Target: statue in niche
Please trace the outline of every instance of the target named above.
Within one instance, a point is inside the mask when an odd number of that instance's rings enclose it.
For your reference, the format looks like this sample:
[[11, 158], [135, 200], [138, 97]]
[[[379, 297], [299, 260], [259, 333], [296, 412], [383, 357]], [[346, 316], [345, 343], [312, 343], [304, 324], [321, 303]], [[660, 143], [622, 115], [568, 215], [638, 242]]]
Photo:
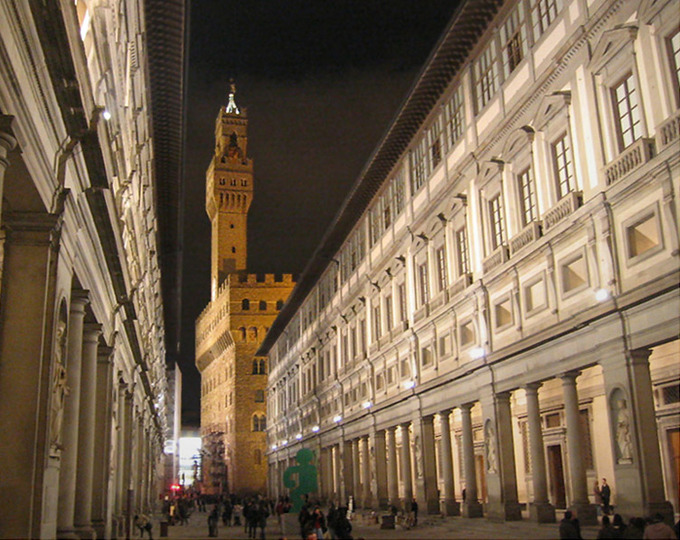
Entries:
[[616, 420], [616, 438], [618, 454], [617, 463], [622, 464], [632, 463], [632, 450], [630, 428], [630, 414], [625, 399], [621, 398], [616, 400], [616, 408], [614, 416]]
[[490, 421], [487, 421], [485, 432], [485, 444], [487, 468], [488, 472], [493, 474], [497, 472], [496, 443], [495, 432]]
[[416, 436], [413, 441], [414, 452], [414, 459], [416, 466], [416, 478], [423, 478], [423, 474], [422, 451], [420, 441], [420, 437]]
[[65, 399], [69, 392], [67, 384], [67, 373], [63, 361], [65, 355], [66, 343], [66, 322], [62, 320], [57, 323], [54, 368], [52, 382], [52, 390], [49, 425], [50, 433], [50, 455], [55, 457], [59, 455], [62, 448], [61, 442], [63, 418]]

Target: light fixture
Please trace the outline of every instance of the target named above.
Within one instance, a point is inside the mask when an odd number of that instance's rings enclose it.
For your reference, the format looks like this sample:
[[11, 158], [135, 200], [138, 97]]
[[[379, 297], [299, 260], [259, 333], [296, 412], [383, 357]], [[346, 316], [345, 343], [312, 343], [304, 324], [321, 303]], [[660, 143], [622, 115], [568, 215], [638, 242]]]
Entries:
[[336, 415], [333, 419], [333, 421], [337, 423], [341, 421], [342, 421], [342, 416], [338, 415]]
[[485, 356], [485, 352], [484, 348], [480, 347], [473, 347], [469, 352], [470, 357], [473, 359], [479, 359]]
[[312, 432], [314, 432], [315, 433], [319, 431], [320, 427], [317, 425], [316, 425], [311, 428]]
[[415, 382], [412, 380], [407, 380], [409, 381], [405, 381], [402, 385], [404, 389], [410, 389], [415, 387]]
[[107, 121], [110, 120], [112, 115], [111, 114], [106, 108], [102, 113], [102, 117]]
[[274, 443], [271, 447], [272, 450], [276, 450], [277, 449], [277, 445], [275, 444]]
[[283, 446], [287, 445], [288, 441], [287, 440], [283, 440], [281, 444]]
[[302, 435], [303, 434], [299, 433], [297, 434], [296, 434], [295, 438], [297, 439], [295, 440], [299, 440], [302, 439]]
[[372, 406], [372, 402], [370, 401], [365, 401], [363, 404], [363, 408], [368, 409]]
[[597, 290], [596, 289], [595, 296], [596, 300], [600, 302], [603, 302], [609, 299], [610, 295], [610, 292], [606, 289], [601, 288]]

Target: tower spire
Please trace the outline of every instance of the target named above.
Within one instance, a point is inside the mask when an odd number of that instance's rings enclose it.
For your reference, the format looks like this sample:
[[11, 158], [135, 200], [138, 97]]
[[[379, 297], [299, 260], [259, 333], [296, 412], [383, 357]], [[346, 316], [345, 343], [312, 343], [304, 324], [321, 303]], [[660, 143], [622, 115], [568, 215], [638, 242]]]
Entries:
[[230, 78], [230, 91], [228, 97], [228, 103], [226, 107], [226, 113], [231, 114], [240, 114], [240, 111], [235, 101], [236, 86], [234, 80]]

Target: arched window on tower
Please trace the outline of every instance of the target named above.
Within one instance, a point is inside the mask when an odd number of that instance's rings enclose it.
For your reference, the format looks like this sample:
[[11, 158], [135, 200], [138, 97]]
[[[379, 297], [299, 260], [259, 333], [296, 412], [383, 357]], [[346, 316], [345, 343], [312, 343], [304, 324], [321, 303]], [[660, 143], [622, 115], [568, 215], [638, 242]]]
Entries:
[[249, 299], [243, 299], [242, 302], [242, 309], [243, 311], [247, 311], [250, 310], [250, 303]]
[[267, 307], [267, 303], [265, 300], [261, 300], [259, 303], [259, 310], [262, 311], [266, 311]]
[[260, 359], [258, 363], [258, 373], [261, 374], [266, 374], [266, 362], [264, 359]]
[[259, 373], [258, 368], [258, 362], [257, 360], [253, 360], [252, 367], [252, 374], [257, 374]]
[[242, 341], [246, 341], [246, 329], [245, 327], [241, 327], [239, 328], [240, 336]]

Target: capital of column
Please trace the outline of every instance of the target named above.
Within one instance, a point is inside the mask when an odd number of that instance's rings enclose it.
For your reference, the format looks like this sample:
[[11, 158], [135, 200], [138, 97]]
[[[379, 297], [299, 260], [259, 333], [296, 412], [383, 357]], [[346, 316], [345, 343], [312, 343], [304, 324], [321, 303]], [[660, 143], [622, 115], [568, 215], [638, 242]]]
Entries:
[[83, 341], [87, 343], [96, 343], [98, 340], [102, 332], [102, 325], [99, 323], [85, 323], [83, 329]]
[[431, 415], [423, 416], [421, 419], [422, 424], [425, 425], [433, 425], [434, 423], [434, 414]]
[[636, 349], [628, 351], [628, 355], [631, 364], [647, 364], [652, 352], [650, 349]]
[[527, 384], [523, 387], [527, 395], [531, 394], [532, 395], [537, 395], [538, 391], [541, 387], [544, 384], [541, 382], [533, 382]]
[[13, 128], [14, 116], [8, 115], [0, 115], [0, 162], [6, 165], [8, 164], [6, 157], [7, 153], [11, 151], [16, 147], [17, 141], [14, 135]]
[[385, 429], [386, 434], [387, 433], [395, 434], [397, 429], [397, 426], [392, 426]]
[[85, 307], [89, 304], [89, 291], [82, 289], [76, 289], [71, 292], [71, 299], [69, 309], [71, 314], [84, 314]]
[[448, 408], [443, 410], [438, 413], [440, 417], [446, 417], [448, 418], [453, 411], [453, 408]]
[[464, 414], [471, 414], [471, 410], [474, 406], [475, 402], [469, 402], [460, 405], [461, 413]]
[[581, 375], [581, 371], [577, 370], [565, 372], [559, 375], [559, 378], [562, 380], [563, 384], [576, 384], [576, 378]]
[[505, 391], [507, 392], [503, 392], [495, 394], [496, 399], [498, 403], [504, 404], [509, 403], [511, 396], [511, 392], [509, 391]]
[[113, 361], [113, 356], [115, 348], [110, 346], [104, 345], [100, 345], [97, 352], [98, 358], [98, 363], [103, 364], [111, 364]]

